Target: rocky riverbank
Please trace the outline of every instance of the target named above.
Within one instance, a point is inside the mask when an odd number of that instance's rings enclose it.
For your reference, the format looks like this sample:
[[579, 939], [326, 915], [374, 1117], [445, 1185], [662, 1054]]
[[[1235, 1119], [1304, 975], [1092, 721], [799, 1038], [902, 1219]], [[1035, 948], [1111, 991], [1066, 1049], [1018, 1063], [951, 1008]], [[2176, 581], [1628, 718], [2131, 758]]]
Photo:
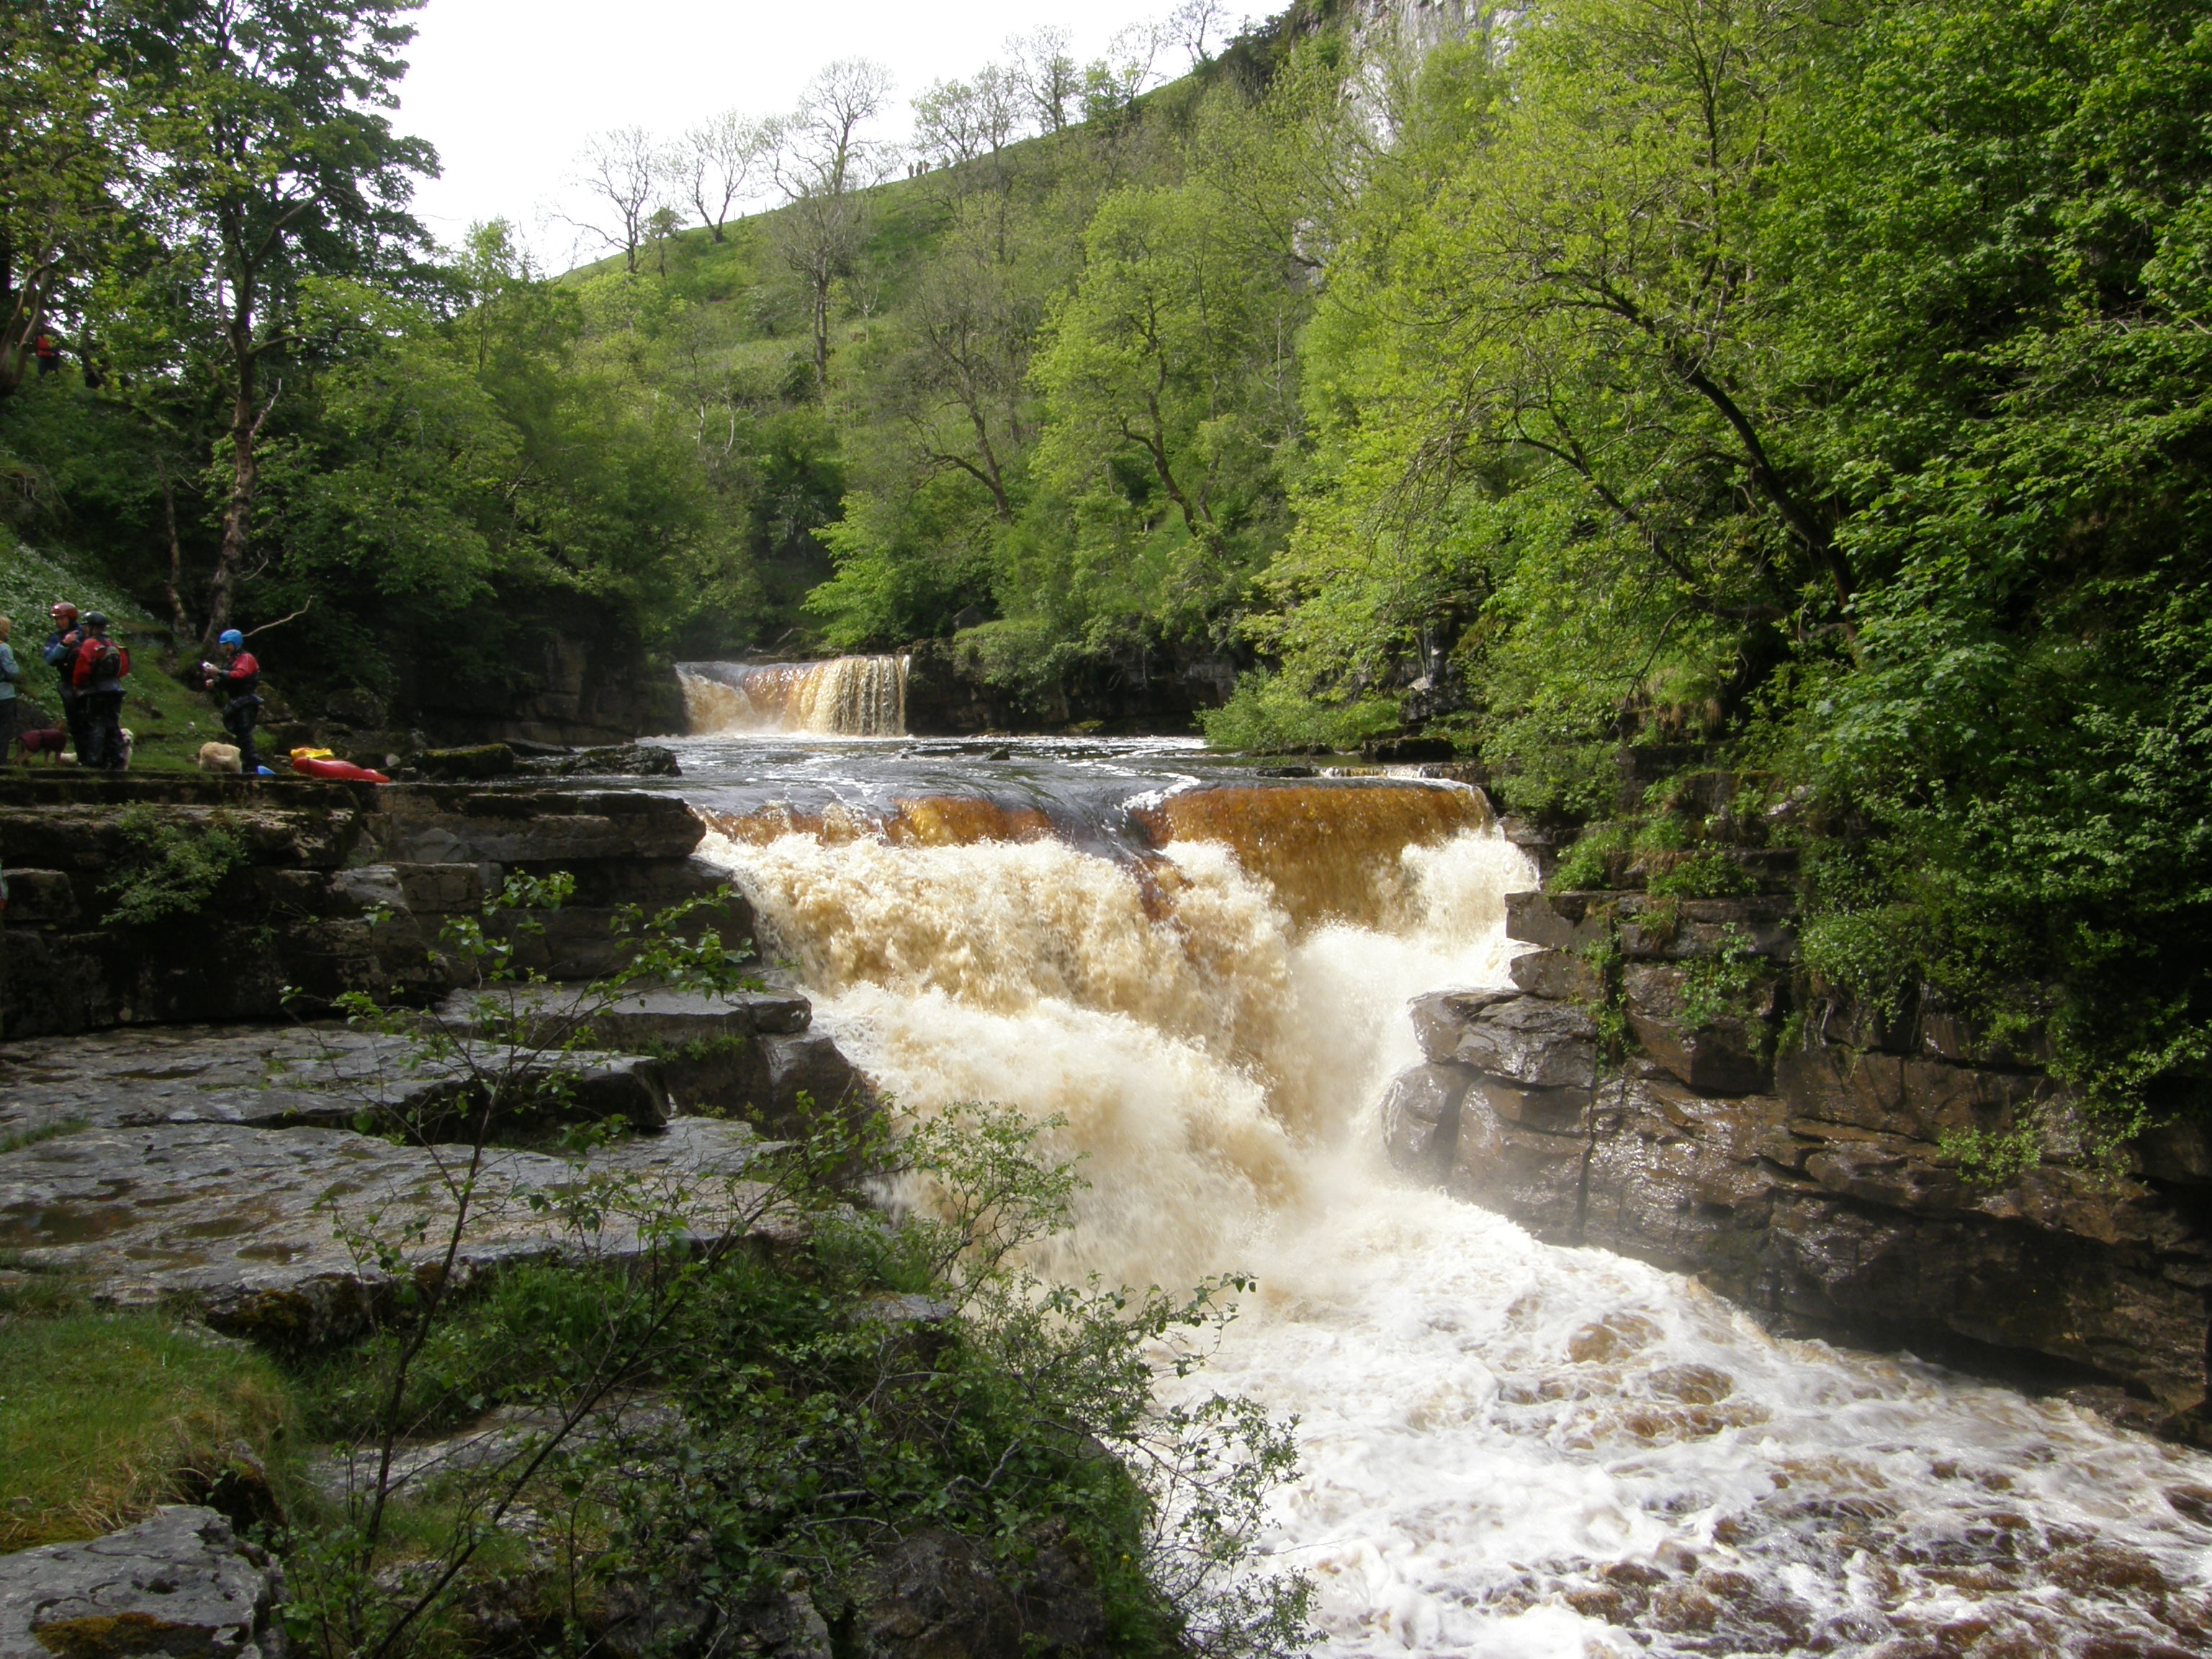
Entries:
[[[1601, 1247], [1698, 1276], [1784, 1332], [1907, 1347], [2043, 1386], [2061, 1387], [2116, 1419], [2201, 1442], [2212, 1437], [2207, 1401], [2208, 1286], [2212, 1286], [2212, 1151], [2199, 1125], [2172, 1126], [2124, 1147], [2115, 1167], [2087, 1157], [2069, 1129], [2063, 1090], [2031, 1060], [1988, 1042], [1929, 998], [1905, 1018], [1885, 1019], [1802, 992], [1787, 891], [1705, 900], [1620, 890], [1520, 894], [1509, 902], [1510, 936], [1531, 948], [1511, 965], [1516, 990], [1434, 994], [1413, 1006], [1425, 1063], [1398, 1077], [1385, 1105], [1389, 1152], [1402, 1170], [1516, 1219], [1545, 1240]], [[1957, 1152], [1966, 1135], [2003, 1136], [2032, 1124], [2043, 1141], [2025, 1168], [2001, 1181], [1977, 1180]]]
[[[341, 1354], [374, 1371], [434, 1285], [452, 1304], [442, 1325], [499, 1352], [516, 1340], [484, 1301], [517, 1273], [573, 1273], [616, 1307], [643, 1285], [793, 1309], [732, 1361], [757, 1368], [845, 1350], [898, 1361], [843, 1408], [857, 1424], [882, 1410], [897, 1437], [965, 1340], [956, 1309], [927, 1295], [889, 1295], [848, 1245], [817, 1249], [816, 1218], [853, 1212], [777, 1141], [866, 1109], [866, 1086], [794, 992], [588, 986], [624, 959], [621, 909], [709, 900], [685, 922], [744, 943], [750, 915], [692, 854], [702, 827], [673, 797], [609, 790], [57, 777], [0, 781], [0, 835], [13, 898], [0, 939], [8, 1036], [0, 1051], [0, 1322], [20, 1337], [52, 1306], [79, 1343], [160, 1340], [165, 1330], [281, 1358], [305, 1388], [344, 1393]], [[489, 1372], [447, 1431], [403, 1435], [387, 1486], [434, 1535], [445, 1507], [500, 1501], [504, 1543], [460, 1578], [439, 1615], [471, 1652], [534, 1652], [549, 1617], [617, 1656], [718, 1646], [817, 1659], [838, 1652], [1103, 1655], [1109, 1635], [1101, 1572], [1066, 1527], [1030, 1527], [1018, 1559], [884, 1498], [834, 1597], [790, 1574], [769, 1587], [724, 1587], [707, 1547], [621, 1570], [584, 1565], [552, 1511], [565, 1480], [610, 1513], [623, 1485], [675, 1502], [674, 1469], [723, 1455], [671, 1392], [695, 1365], [633, 1357], [612, 1393], [601, 1370]], [[102, 1537], [15, 1509], [6, 1518], [19, 1534], [84, 1538], [0, 1557], [0, 1655], [282, 1654], [287, 1620], [331, 1618], [326, 1579], [302, 1613], [301, 1563], [278, 1561], [338, 1516], [356, 1526], [379, 1455], [345, 1449], [271, 1473], [241, 1441], [193, 1449], [188, 1435], [125, 1484], [173, 1503]], [[508, 875], [571, 875], [573, 902], [486, 920], [531, 979], [485, 996], [446, 921], [477, 919]], [[366, 1028], [321, 1017], [341, 992], [362, 991], [420, 1012]]]

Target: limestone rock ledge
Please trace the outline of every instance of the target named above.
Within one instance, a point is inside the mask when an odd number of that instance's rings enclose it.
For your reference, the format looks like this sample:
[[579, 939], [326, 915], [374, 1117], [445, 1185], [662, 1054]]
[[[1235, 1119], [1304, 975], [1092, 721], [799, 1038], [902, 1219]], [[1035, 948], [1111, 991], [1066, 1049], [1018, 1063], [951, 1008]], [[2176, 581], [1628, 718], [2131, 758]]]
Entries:
[[224, 1519], [210, 1509], [171, 1505], [135, 1526], [88, 1542], [36, 1547], [0, 1557], [0, 1659], [136, 1659], [136, 1656], [169, 1656], [180, 1659], [221, 1654], [229, 1659], [282, 1659], [286, 1646], [276, 1612], [283, 1588], [281, 1571], [264, 1553], [235, 1539]]
[[[1781, 980], [1757, 975], [1724, 1018], [1685, 1011], [1683, 968], [1726, 951], [1756, 968], [1793, 957], [1784, 900], [1683, 901], [1670, 915], [1644, 894], [1525, 894], [1509, 901], [1509, 933], [1535, 949], [1513, 963], [1516, 991], [1443, 992], [1415, 1000], [1410, 1012], [1425, 1060], [1393, 1082], [1383, 1112], [1386, 1151], [1401, 1170], [1512, 1218], [1547, 1240], [1601, 1247], [1698, 1276], [1784, 1330], [1905, 1346], [1984, 1368], [2102, 1389], [2132, 1421], [2211, 1442], [2207, 1360], [2212, 1267], [2212, 1160], [2201, 1134], [2172, 1128], [2146, 1138], [2109, 1174], [2081, 1167], [2054, 1135], [2041, 1160], [1997, 1187], [1970, 1182], [1939, 1145], [1951, 1131], [2006, 1132], [2060, 1099], [2057, 1085], [2029, 1065], [1991, 1062], [1939, 1020], [1911, 1033], [1805, 1030], [1776, 1053]], [[1618, 1069], [1600, 1066], [1590, 1009], [1599, 986], [1579, 948], [1604, 937], [1623, 957], [1624, 1014], [1642, 1049]]]
[[[206, 775], [20, 774], [0, 777], [0, 865], [5, 866], [10, 899], [0, 933], [0, 1036], [12, 1039], [137, 1024], [276, 1018], [356, 989], [406, 1002], [433, 1000], [453, 983], [439, 933], [448, 916], [478, 909], [510, 872], [572, 874], [576, 890], [568, 904], [514, 934], [519, 966], [556, 979], [591, 979], [615, 967], [622, 944], [608, 925], [621, 906], [659, 909], [715, 892], [725, 878], [692, 856], [704, 826], [674, 794], [542, 784], [369, 786], [286, 778], [250, 781]], [[198, 832], [219, 826], [240, 841], [245, 857], [196, 913], [133, 926], [113, 915], [117, 884], [143, 855], [131, 826]], [[735, 945], [751, 932], [750, 908], [734, 899], [694, 919]]]

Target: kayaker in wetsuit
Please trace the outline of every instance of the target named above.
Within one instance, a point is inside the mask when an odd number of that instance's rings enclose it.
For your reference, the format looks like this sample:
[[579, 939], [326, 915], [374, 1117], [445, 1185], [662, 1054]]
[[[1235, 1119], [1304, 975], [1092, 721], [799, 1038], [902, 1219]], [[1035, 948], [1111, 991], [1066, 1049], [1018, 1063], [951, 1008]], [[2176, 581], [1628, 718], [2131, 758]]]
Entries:
[[222, 699], [221, 722], [240, 749], [240, 771], [246, 777], [256, 775], [260, 766], [253, 734], [263, 702], [258, 694], [259, 669], [257, 659], [244, 648], [244, 635], [235, 629], [224, 630], [218, 637], [217, 650], [220, 663], [202, 663], [201, 667], [208, 689]]
[[72, 747], [82, 761], [88, 748], [84, 725], [82, 706], [74, 684], [76, 652], [83, 637], [77, 609], [72, 603], [64, 601], [52, 604], [49, 613], [54, 627], [41, 648], [41, 659], [55, 669], [58, 677], [58, 693], [64, 722], [70, 733]]
[[121, 681], [131, 672], [128, 651], [108, 636], [108, 617], [96, 611], [86, 613], [74, 656], [71, 681], [80, 701], [82, 726], [78, 751], [79, 767], [99, 770], [125, 770], [128, 763], [128, 752], [119, 721], [125, 696]]

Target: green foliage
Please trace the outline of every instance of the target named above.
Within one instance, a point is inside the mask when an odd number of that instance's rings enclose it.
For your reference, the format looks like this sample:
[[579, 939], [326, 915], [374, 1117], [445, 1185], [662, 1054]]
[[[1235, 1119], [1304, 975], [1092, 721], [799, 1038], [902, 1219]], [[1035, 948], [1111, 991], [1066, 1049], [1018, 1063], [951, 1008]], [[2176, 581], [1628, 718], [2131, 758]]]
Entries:
[[1732, 926], [1725, 930], [1715, 952], [1692, 959], [1684, 964], [1681, 1006], [1684, 1018], [1692, 1030], [1703, 1030], [1725, 1019], [1747, 1018], [1768, 975], [1753, 945]]
[[1730, 859], [1723, 849], [1711, 848], [1680, 853], [1646, 877], [1645, 887], [1653, 896], [1686, 898], [1708, 898], [1736, 896], [1754, 890], [1755, 883], [1739, 861]]
[[1911, 906], [1888, 903], [1872, 909], [1830, 911], [1810, 918], [1800, 931], [1799, 949], [1804, 965], [1820, 980], [1864, 1006], [1892, 1019], [1900, 1013], [1924, 969], [1925, 940], [1920, 933], [1921, 918]]
[[1611, 885], [1613, 864], [1631, 846], [1632, 832], [1628, 825], [1608, 823], [1587, 827], [1562, 856], [1548, 884], [1551, 891], [1560, 892], [1601, 890]]
[[1328, 702], [1302, 692], [1291, 677], [1261, 672], [1241, 678], [1230, 700], [1219, 708], [1205, 712], [1200, 720], [1211, 746], [1257, 752], [1297, 752], [1312, 748], [1354, 749], [1364, 738], [1395, 726], [1395, 711], [1379, 699]]
[[117, 824], [131, 851], [100, 890], [109, 899], [108, 919], [126, 926], [149, 926], [171, 918], [199, 915], [226, 878], [250, 861], [245, 838], [227, 814], [218, 811], [205, 824], [197, 827], [173, 822], [149, 805], [125, 809]]
[[1969, 1129], [1945, 1131], [1938, 1140], [1939, 1154], [1956, 1163], [1963, 1177], [1970, 1185], [1988, 1188], [2004, 1187], [2041, 1160], [2040, 1125], [2032, 1122], [2002, 1131]]

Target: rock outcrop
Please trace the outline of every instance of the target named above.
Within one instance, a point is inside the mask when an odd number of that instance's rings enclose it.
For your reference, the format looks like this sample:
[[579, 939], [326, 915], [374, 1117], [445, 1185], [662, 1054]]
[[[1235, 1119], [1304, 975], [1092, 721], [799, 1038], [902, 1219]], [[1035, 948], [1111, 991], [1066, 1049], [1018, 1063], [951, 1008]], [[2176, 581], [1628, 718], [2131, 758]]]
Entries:
[[[1411, 1012], [1425, 1062], [1395, 1079], [1383, 1114], [1388, 1152], [1400, 1169], [1517, 1219], [1543, 1238], [1603, 1247], [1698, 1275], [1784, 1329], [1910, 1346], [1978, 1365], [2106, 1389], [2099, 1401], [2136, 1420], [2205, 1439], [2212, 1246], [2212, 1162], [2203, 1136], [2173, 1128], [2143, 1139], [2111, 1170], [2084, 1162], [2067, 1135], [2063, 1091], [2032, 1064], [1978, 1047], [1938, 1009], [1915, 1021], [1883, 1023], [1826, 1009], [1784, 1027], [1794, 944], [1785, 896], [1675, 901], [1625, 892], [1516, 895], [1509, 902], [1509, 933], [1533, 948], [1512, 964], [1516, 991], [1447, 992], [1417, 999]], [[1954, 1151], [1966, 1132], [2002, 1135], [2041, 1125], [2043, 1157], [1996, 1184], [1971, 1179]], [[1632, 1040], [1624, 1060], [1603, 1063], [1595, 1015], [1609, 1010]]]
[[139, 1524], [88, 1542], [42, 1547], [0, 1556], [0, 1659], [137, 1659], [161, 1655], [172, 1659], [280, 1659], [287, 1649], [276, 1613], [283, 1587], [282, 1573], [264, 1553], [235, 1539], [222, 1516], [205, 1508], [172, 1505]]
[[[560, 910], [501, 924], [516, 945], [518, 965], [556, 979], [589, 979], [615, 966], [623, 945], [609, 926], [621, 906], [658, 909], [716, 892], [722, 875], [690, 856], [704, 830], [681, 800], [666, 793], [530, 785], [349, 785], [289, 778], [253, 782], [214, 777], [19, 775], [0, 778], [0, 848], [10, 896], [0, 939], [0, 1036], [16, 1038], [123, 1025], [276, 1018], [314, 1011], [345, 990], [366, 990], [386, 1000], [428, 1001], [451, 987], [437, 947], [444, 922], [481, 907], [510, 873], [573, 875], [575, 894]], [[118, 907], [131, 887], [159, 874], [159, 839], [195, 846], [211, 830], [222, 831], [234, 862], [211, 887], [156, 921], [133, 922]], [[692, 918], [735, 945], [750, 933], [750, 909], [734, 900]]]

